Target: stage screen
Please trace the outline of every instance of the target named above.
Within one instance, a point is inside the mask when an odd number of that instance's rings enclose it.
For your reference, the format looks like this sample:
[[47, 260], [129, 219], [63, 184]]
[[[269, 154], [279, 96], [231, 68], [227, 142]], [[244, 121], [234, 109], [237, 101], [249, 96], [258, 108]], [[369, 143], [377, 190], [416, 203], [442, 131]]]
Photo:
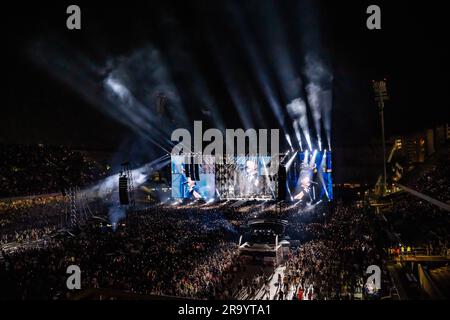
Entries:
[[258, 157], [238, 156], [236, 157], [228, 157], [226, 162], [218, 177], [218, 191], [221, 199], [275, 199], [275, 181], [273, 176], [270, 176], [270, 164], [271, 158], [262, 156]]
[[198, 164], [194, 164], [193, 158], [191, 156], [190, 160], [185, 156], [172, 156], [171, 166], [172, 180], [172, 197], [180, 199], [202, 199], [207, 200], [215, 198], [215, 159], [211, 156], [204, 156]]
[[287, 169], [287, 183], [288, 199], [295, 201], [300, 201], [306, 203], [315, 203], [321, 200], [331, 200], [333, 197], [332, 189], [331, 166], [331, 152], [327, 151], [316, 151], [311, 152], [307, 151], [296, 154], [295, 158]]
[[[223, 200], [274, 200], [278, 198], [281, 181], [278, 176], [278, 170], [270, 171], [271, 157], [257, 156], [253, 157], [245, 156], [227, 156], [222, 163], [216, 164], [214, 156], [204, 156], [199, 164], [195, 164], [192, 157], [182, 156], [172, 156], [171, 170], [172, 174], [172, 197], [180, 199], [200, 199], [209, 200], [215, 198], [219, 198]], [[286, 178], [282, 181], [285, 185], [286, 201], [302, 202], [306, 204], [316, 203], [321, 200], [333, 200], [331, 170], [331, 151], [311, 151], [306, 151], [283, 155], [279, 160], [286, 169]]]

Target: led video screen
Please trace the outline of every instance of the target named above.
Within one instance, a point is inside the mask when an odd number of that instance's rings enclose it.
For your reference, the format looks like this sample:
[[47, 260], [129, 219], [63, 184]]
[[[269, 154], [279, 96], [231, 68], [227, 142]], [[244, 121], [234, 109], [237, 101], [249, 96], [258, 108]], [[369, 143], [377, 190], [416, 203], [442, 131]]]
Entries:
[[277, 174], [279, 170], [270, 170], [272, 158], [268, 156], [238, 156], [226, 157], [222, 163], [216, 165], [214, 156], [203, 156], [203, 159], [196, 164], [192, 157], [180, 156], [172, 156], [172, 197], [180, 199], [200, 199], [209, 200], [215, 198], [219, 198], [223, 200], [247, 200], [251, 199], [262, 200], [272, 200], [279, 199], [280, 183], [286, 183], [286, 196], [283, 200], [307, 203], [315, 203], [321, 200], [329, 200], [333, 199], [331, 172], [331, 151], [316, 151], [310, 152], [297, 152], [293, 155], [287, 155], [280, 160], [286, 169], [286, 179], [281, 182]]
[[314, 203], [323, 200], [331, 200], [333, 197], [332, 189], [331, 166], [331, 152], [327, 151], [312, 151], [314, 152], [305, 151], [295, 155], [295, 157], [287, 167], [287, 182], [288, 199], [295, 201], [301, 201], [307, 203]]
[[219, 196], [223, 199], [275, 199], [275, 180], [273, 175], [270, 174], [270, 164], [271, 158], [260, 156], [258, 157], [239, 156], [228, 158], [217, 178]]
[[180, 199], [201, 199], [208, 200], [215, 197], [215, 159], [211, 156], [203, 156], [202, 160], [197, 163], [194, 162], [192, 157], [178, 156], [172, 156], [171, 166], [172, 182], [172, 197]]

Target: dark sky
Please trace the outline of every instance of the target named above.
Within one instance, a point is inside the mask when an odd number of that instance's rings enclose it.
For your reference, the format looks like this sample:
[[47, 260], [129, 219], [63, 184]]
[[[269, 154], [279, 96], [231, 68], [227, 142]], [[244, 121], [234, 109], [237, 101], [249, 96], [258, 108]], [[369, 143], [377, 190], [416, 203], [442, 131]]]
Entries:
[[[271, 127], [276, 127], [276, 123], [252, 71], [245, 53], [246, 45], [236, 33], [236, 26], [228, 14], [228, 1], [128, 1], [115, 4], [105, 1], [76, 1], [82, 9], [82, 31], [68, 31], [65, 26], [65, 9], [71, 2], [59, 1], [12, 5], [2, 19], [3, 27], [5, 92], [7, 99], [3, 102], [0, 120], [0, 143], [36, 143], [61, 144], [93, 148], [112, 149], [133, 133], [130, 129], [100, 112], [68, 85], [33, 62], [28, 48], [36, 41], [42, 41], [57, 49], [64, 43], [68, 43], [97, 65], [104, 65], [108, 59], [128, 54], [150, 42], [161, 51], [188, 110], [195, 103], [196, 95], [189, 91], [191, 68], [177, 60], [177, 53], [171, 53], [172, 39], [181, 40], [185, 51], [197, 65], [197, 71], [204, 79], [228, 127], [236, 127], [236, 114], [218, 65], [219, 60], [208, 39], [213, 36], [219, 44], [225, 60], [235, 72], [238, 90], [253, 92], [252, 98], [246, 98], [251, 109], [257, 104], [260, 108], [251, 112], [261, 113]], [[296, 9], [301, 1], [273, 0], [294, 59], [310, 49], [299, 44], [295, 35], [319, 34], [320, 47], [328, 62], [333, 76], [333, 144], [338, 145], [364, 144], [379, 137], [379, 121], [377, 110], [371, 96], [370, 79], [387, 77], [390, 100], [386, 106], [386, 122], [387, 134], [411, 132], [420, 128], [448, 121], [449, 53], [446, 43], [449, 39], [446, 12], [443, 1], [428, 1], [420, 4], [410, 1], [313, 1], [317, 18], [306, 21], [299, 21]], [[245, 1], [234, 1], [250, 29], [250, 34], [261, 48], [270, 47], [271, 43], [264, 33], [273, 21], [264, 19], [267, 1]], [[378, 4], [382, 11], [382, 30], [371, 31], [366, 28], [366, 9], [369, 4]], [[271, 63], [271, 55], [261, 50], [262, 63]], [[269, 68], [268, 78], [274, 77], [273, 69]], [[176, 30], [169, 28], [172, 23], [178, 25]], [[194, 119], [198, 116], [193, 107], [192, 114]], [[67, 52], [64, 59], [71, 59]], [[274, 91], [280, 91], [278, 83]]]

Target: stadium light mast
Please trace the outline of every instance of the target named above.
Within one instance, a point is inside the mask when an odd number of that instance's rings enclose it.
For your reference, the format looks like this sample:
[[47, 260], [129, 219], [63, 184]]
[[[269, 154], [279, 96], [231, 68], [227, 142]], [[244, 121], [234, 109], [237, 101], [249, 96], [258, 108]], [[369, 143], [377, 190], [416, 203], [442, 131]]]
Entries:
[[387, 187], [387, 178], [386, 161], [385, 140], [384, 117], [384, 101], [389, 100], [386, 87], [386, 79], [377, 81], [373, 80], [372, 84], [374, 92], [374, 99], [378, 104], [380, 113], [381, 121], [382, 140], [383, 160], [383, 195], [387, 194], [386, 193]]

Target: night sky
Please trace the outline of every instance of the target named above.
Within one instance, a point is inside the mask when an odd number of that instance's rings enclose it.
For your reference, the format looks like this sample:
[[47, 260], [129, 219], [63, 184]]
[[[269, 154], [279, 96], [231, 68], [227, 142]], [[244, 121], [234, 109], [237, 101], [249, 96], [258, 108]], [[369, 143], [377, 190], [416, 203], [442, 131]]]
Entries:
[[[379, 137], [379, 120], [370, 85], [371, 79], [387, 78], [391, 100], [387, 103], [385, 115], [387, 135], [412, 132], [418, 129], [448, 121], [449, 63], [447, 13], [442, 0], [418, 4], [411, 1], [313, 1], [315, 17], [300, 21], [297, 10], [302, 1], [252, 1], [130, 1], [114, 4], [104, 1], [59, 1], [12, 5], [3, 16], [3, 74], [6, 99], [2, 104], [2, 114], [0, 118], [0, 143], [34, 143], [59, 144], [98, 149], [113, 150], [122, 142], [136, 135], [131, 129], [101, 112], [68, 84], [44, 68], [33, 61], [33, 50], [35, 43], [43, 43], [58, 52], [60, 47], [76, 48], [76, 53], [97, 66], [107, 67], [106, 61], [126, 56], [150, 43], [160, 51], [191, 120], [200, 119], [203, 106], [198, 107], [197, 91], [191, 89], [192, 66], [184, 63], [185, 55], [196, 64], [195, 72], [204, 79], [209, 93], [229, 128], [240, 127], [237, 113], [220, 69], [220, 60], [232, 71], [232, 80], [252, 115], [262, 117], [270, 128], [278, 127], [246, 56], [246, 46], [229, 14], [230, 2], [238, 10], [248, 26], [249, 35], [257, 45], [260, 61], [268, 67], [267, 77], [275, 84], [273, 89], [282, 105], [288, 103], [280, 93], [283, 89], [275, 76], [276, 70], [272, 64], [271, 43], [277, 40], [271, 32], [275, 20], [267, 19], [272, 7], [276, 9], [278, 21], [286, 37], [289, 51], [295, 63], [302, 65], [302, 55], [310, 49], [299, 41], [299, 35], [308, 39], [308, 33], [319, 35], [318, 43], [333, 76], [332, 140], [334, 145], [363, 145]], [[66, 29], [66, 6], [73, 3], [80, 5], [82, 12], [82, 31], [70, 31]], [[365, 9], [371, 4], [378, 4], [382, 11], [382, 30], [367, 30]], [[64, 59], [71, 60], [71, 55], [64, 48]], [[219, 45], [215, 48], [211, 47], [211, 38]], [[177, 50], [173, 49], [173, 42], [180, 44]], [[101, 73], [92, 77], [102, 77]]]

